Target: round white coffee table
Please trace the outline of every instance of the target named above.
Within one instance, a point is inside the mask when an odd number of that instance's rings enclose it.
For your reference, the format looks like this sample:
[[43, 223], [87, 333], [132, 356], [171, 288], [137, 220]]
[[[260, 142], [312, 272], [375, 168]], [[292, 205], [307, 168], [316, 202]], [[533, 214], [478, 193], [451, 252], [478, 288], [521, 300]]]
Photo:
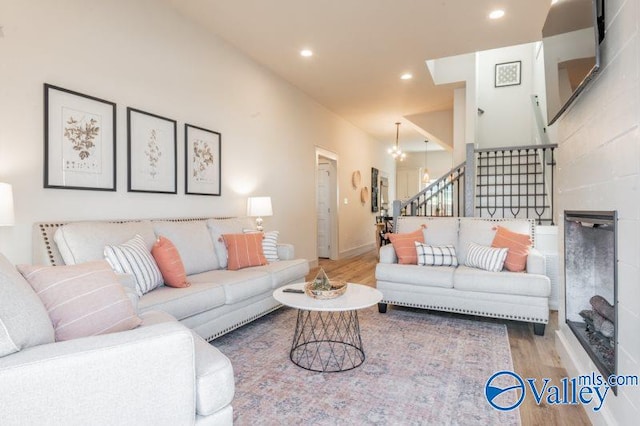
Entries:
[[291, 293], [282, 291], [286, 289], [303, 290], [305, 283], [298, 283], [284, 286], [274, 291], [273, 296], [281, 304], [298, 309], [297, 321], [290, 353], [290, 358], [293, 363], [307, 370], [319, 372], [336, 372], [350, 370], [359, 366], [364, 362], [365, 358], [360, 331], [357, 310], [373, 306], [382, 300], [382, 293], [374, 288], [359, 284], [349, 283], [346, 292], [337, 298], [326, 300], [315, 299], [303, 293]]

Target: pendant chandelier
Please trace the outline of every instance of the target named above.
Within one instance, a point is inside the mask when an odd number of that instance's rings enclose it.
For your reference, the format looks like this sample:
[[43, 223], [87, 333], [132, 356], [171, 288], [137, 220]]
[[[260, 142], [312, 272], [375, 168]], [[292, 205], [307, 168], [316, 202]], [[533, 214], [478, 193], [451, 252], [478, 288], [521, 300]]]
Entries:
[[430, 180], [430, 177], [428, 172], [427, 163], [427, 145], [429, 141], [425, 139], [425, 158], [423, 171], [422, 180], [423, 184], [428, 184]]
[[395, 159], [403, 162], [406, 157], [406, 154], [401, 151], [399, 147], [399, 127], [401, 123], [397, 122], [395, 123], [396, 127], [396, 142], [394, 147], [388, 149], [388, 153]]

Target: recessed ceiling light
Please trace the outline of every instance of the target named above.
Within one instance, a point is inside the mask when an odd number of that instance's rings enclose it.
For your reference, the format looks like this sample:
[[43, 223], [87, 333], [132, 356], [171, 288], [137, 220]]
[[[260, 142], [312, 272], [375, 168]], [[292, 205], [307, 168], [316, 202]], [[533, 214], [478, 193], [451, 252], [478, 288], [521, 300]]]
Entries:
[[489, 18], [492, 19], [498, 19], [502, 18], [505, 14], [505, 11], [500, 9], [498, 9], [493, 11], [489, 14]]
[[557, 3], [559, 1], [557, 0], [552, 0], [551, 3], [551, 5], [553, 5]]
[[300, 51], [300, 55], [304, 57], [310, 57], [314, 54], [313, 53], [310, 49], [304, 49]]
[[408, 80], [412, 79], [413, 75], [410, 73], [406, 73], [402, 74], [400, 78], [403, 80]]

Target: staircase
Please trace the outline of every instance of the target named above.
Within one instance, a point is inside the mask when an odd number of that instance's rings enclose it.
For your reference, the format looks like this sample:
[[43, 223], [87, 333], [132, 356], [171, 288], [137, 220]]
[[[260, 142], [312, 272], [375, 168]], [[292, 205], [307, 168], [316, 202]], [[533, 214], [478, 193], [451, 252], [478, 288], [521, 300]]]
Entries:
[[404, 216], [469, 216], [499, 218], [534, 218], [538, 224], [554, 224], [553, 217], [554, 151], [558, 145], [546, 144], [527, 146], [469, 150], [466, 161], [455, 167], [433, 183], [411, 198], [403, 202], [396, 200], [393, 204], [393, 217]]

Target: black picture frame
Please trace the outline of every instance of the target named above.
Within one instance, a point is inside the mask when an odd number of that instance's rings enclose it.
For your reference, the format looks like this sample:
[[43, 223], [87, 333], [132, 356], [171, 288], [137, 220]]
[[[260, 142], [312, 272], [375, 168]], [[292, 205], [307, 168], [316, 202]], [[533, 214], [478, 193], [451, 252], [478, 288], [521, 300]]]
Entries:
[[117, 191], [116, 172], [116, 103], [49, 84], [44, 82], [44, 153], [43, 184], [44, 188], [105, 191]]
[[517, 85], [521, 85], [521, 74], [522, 70], [521, 61], [510, 61], [512, 62], [499, 63], [495, 65], [495, 79], [494, 84], [496, 88], [500, 87], [504, 87]]
[[222, 140], [221, 133], [189, 124], [185, 124], [184, 128], [185, 132], [184, 136], [185, 142], [185, 194], [196, 195], [221, 196], [221, 148]]
[[127, 172], [128, 182], [127, 191], [133, 192], [177, 194], [177, 124], [175, 120], [127, 106], [127, 148], [128, 168]]
[[379, 174], [379, 169], [372, 167], [371, 170], [371, 212], [379, 212], [379, 182], [378, 178]]

